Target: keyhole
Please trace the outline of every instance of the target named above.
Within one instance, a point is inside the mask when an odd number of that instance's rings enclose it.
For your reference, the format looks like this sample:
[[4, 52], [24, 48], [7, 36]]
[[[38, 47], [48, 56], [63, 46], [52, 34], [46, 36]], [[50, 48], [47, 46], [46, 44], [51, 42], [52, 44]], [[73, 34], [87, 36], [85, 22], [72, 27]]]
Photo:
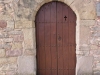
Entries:
[[65, 19], [66, 22], [66, 18], [67, 18], [66, 16], [64, 17]]
[[60, 35], [58, 38], [59, 42], [61, 39]]

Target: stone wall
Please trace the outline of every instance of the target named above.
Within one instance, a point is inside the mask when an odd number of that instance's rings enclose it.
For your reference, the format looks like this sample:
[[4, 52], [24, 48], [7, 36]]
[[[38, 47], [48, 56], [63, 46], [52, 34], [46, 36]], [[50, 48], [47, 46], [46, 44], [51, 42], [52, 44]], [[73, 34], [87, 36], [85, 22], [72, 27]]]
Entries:
[[36, 53], [35, 42], [35, 29], [33, 23], [32, 25], [33, 14], [35, 6], [37, 3], [36, 1], [32, 0], [0, 0], [0, 75], [35, 75], [35, 68], [36, 64], [35, 61], [36, 63], [35, 57]]
[[[36, 75], [36, 49], [35, 26], [35, 22], [34, 24], [36, 14], [40, 7], [44, 4], [51, 1], [55, 1], [53, 0], [0, 0], [0, 75]], [[100, 20], [96, 15], [96, 3], [97, 1], [93, 0], [54, 0], [63, 2], [72, 8], [72, 10], [76, 13], [77, 17], [76, 28], [76, 45], [77, 43], [76, 50], [76, 56], [77, 60], [76, 69], [76, 75], [100, 75]], [[98, 1], [99, 2], [99, 0]]]

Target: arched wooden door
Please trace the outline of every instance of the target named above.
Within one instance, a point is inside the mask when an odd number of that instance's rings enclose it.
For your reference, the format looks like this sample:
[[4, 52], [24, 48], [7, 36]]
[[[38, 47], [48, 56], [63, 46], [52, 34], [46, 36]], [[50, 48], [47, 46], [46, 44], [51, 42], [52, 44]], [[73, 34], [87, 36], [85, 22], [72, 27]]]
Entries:
[[38, 12], [36, 18], [36, 35], [37, 43], [36, 41], [37, 47], [37, 75], [75, 75], [76, 59], [76, 53], [75, 55], [76, 49], [75, 50], [76, 45], [75, 39], [76, 25], [76, 16], [74, 12], [72, 11], [70, 7], [65, 4], [61, 2], [51, 2], [42, 6]]

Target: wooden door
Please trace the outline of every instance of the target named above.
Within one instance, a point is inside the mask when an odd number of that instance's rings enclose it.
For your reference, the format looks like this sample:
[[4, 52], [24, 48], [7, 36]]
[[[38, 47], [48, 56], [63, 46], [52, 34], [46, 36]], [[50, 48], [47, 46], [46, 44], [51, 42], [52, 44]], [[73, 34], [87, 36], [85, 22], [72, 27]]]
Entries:
[[76, 45], [75, 36], [76, 29], [75, 31], [76, 23], [76, 16], [73, 11], [72, 11], [70, 7], [69, 7], [65, 4], [61, 2], [51, 2], [42, 6], [38, 12], [36, 18], [36, 37], [37, 43], [36, 41], [37, 49], [37, 75], [75, 75], [76, 59], [76, 53], [75, 55], [76, 49], [75, 50]]

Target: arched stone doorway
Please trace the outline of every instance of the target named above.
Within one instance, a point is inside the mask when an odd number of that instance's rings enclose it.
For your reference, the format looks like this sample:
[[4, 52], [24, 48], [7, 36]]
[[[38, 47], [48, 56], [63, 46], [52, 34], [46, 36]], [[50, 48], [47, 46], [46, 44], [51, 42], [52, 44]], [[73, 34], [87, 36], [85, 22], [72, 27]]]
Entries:
[[37, 14], [35, 24], [36, 22], [36, 37], [37, 43], [36, 41], [37, 47], [37, 75], [69, 75], [75, 75], [76, 67], [76, 35], [76, 16], [70, 7], [69, 7], [65, 4], [61, 2], [57, 2], [58, 1], [54, 2], [50, 2], [46, 4], [41, 7]]

